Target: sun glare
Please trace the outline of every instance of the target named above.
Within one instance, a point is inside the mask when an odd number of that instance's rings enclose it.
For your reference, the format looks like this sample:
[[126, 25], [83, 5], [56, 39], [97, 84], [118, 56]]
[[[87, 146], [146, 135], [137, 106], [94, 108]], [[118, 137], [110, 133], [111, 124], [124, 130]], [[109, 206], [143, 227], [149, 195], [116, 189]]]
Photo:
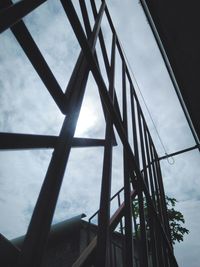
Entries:
[[92, 129], [97, 121], [97, 115], [95, 114], [93, 109], [89, 107], [82, 107], [79, 117], [75, 133], [75, 136], [79, 136], [81, 137], [82, 135], [92, 131]]

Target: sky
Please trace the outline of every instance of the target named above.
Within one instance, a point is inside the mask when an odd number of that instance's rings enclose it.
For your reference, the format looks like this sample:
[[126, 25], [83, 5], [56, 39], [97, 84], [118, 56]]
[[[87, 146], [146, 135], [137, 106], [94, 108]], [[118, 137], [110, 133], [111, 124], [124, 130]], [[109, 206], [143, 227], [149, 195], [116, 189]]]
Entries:
[[[134, 84], [149, 127], [159, 155], [163, 156], [164, 152], [139, 92], [141, 91], [168, 154], [195, 145], [191, 134], [178, 101], [173, 87], [141, 6], [137, 0], [113, 0], [107, 2], [118, 35], [129, 62], [135, 78]], [[64, 118], [15, 39], [11, 32], [8, 30], [0, 35], [0, 131], [7, 132], [58, 135]], [[0, 228], [3, 235], [10, 239], [25, 233], [53, 150], [46, 150], [5, 151], [0, 151], [0, 209], [1, 213]], [[175, 253], [180, 267], [200, 267], [199, 255], [200, 251], [200, 245], [198, 241], [200, 217], [198, 211], [200, 207], [200, 170], [199, 165], [200, 161], [199, 152], [192, 151], [161, 162], [165, 190], [167, 195], [175, 198], [179, 201], [177, 207], [184, 215], [186, 222], [185, 226], [190, 230], [190, 234], [184, 238], [184, 242], [175, 246]], [[50, 0], [23, 19], [40, 49], [63, 91], [65, 91], [72, 70], [80, 51], [79, 45], [61, 6], [59, 1]], [[66, 171], [54, 217], [54, 223], [85, 212], [89, 218], [97, 209], [100, 195], [101, 169], [103, 157], [103, 148], [83, 148], [81, 149], [72, 149]], [[92, 75], [90, 75], [75, 135], [82, 137], [104, 138], [105, 128], [105, 123], [97, 88]], [[119, 141], [119, 146], [113, 148], [112, 194], [122, 187], [122, 148]], [[106, 20], [102, 19], [102, 26], [107, 48], [111, 48], [111, 39]], [[120, 82], [120, 78], [116, 74], [116, 91]], [[101, 72], [105, 75], [105, 71], [102, 66]], [[78, 2], [74, 2], [77, 9]], [[94, 23], [92, 17], [90, 23]], [[119, 98], [121, 93], [117, 91]], [[174, 165], [170, 164], [174, 159]]]

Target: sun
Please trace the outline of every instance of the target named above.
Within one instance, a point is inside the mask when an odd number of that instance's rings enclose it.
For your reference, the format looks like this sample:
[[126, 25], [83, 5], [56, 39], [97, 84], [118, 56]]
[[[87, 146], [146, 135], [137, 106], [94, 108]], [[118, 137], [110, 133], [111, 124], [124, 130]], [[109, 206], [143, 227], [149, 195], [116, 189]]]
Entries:
[[80, 137], [89, 132], [91, 132], [97, 121], [97, 116], [94, 111], [94, 109], [90, 106], [86, 105], [88, 106], [83, 106], [81, 109], [77, 124], [75, 134], [75, 136], [79, 136]]

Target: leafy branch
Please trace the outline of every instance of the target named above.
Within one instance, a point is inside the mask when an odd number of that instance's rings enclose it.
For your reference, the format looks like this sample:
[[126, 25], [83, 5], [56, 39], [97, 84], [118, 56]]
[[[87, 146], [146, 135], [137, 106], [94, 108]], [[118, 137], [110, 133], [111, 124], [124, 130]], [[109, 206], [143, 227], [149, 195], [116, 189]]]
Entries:
[[[178, 201], [174, 198], [171, 198], [167, 196], [165, 196], [167, 208], [167, 212], [171, 234], [172, 243], [175, 244], [176, 241], [179, 242], [183, 241], [183, 237], [185, 234], [189, 234], [189, 230], [187, 228], [183, 227], [183, 224], [185, 224], [185, 220], [183, 214], [179, 211], [175, 210], [175, 206]], [[136, 220], [140, 219], [139, 218], [139, 205], [138, 200], [135, 200], [133, 203], [133, 207]], [[146, 218], [148, 218], [147, 213], [147, 205], [145, 200], [144, 207], [144, 213]], [[137, 228], [138, 234], [140, 231], [140, 226], [141, 225], [137, 224]], [[146, 229], [149, 230], [148, 220], [147, 219]]]

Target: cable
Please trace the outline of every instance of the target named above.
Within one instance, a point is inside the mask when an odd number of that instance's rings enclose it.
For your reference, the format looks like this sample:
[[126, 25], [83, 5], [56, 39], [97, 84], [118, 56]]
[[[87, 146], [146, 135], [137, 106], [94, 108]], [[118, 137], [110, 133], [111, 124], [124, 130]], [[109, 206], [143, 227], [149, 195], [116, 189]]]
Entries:
[[[118, 40], [120, 45], [125, 58], [127, 62], [128, 66], [130, 70], [135, 83], [139, 92], [144, 103], [146, 109], [151, 120], [156, 132], [161, 145], [163, 149], [166, 156], [169, 154], [167, 152], [164, 144], [159, 133], [155, 123], [153, 119], [149, 109], [142, 93], [139, 86], [134, 74], [130, 63], [127, 57], [124, 49], [122, 45], [122, 44], [118, 38]], [[175, 161], [173, 157], [170, 158], [172, 158], [172, 162], [171, 163], [168, 161], [169, 164], [174, 164]]]
[[[168, 157], [166, 158], [169, 165], [174, 165], [175, 161], [174, 157], [172, 156], [170, 157]], [[171, 157], [171, 162], [170, 160]], [[167, 156], [168, 156], [168, 155], [167, 154]]]

